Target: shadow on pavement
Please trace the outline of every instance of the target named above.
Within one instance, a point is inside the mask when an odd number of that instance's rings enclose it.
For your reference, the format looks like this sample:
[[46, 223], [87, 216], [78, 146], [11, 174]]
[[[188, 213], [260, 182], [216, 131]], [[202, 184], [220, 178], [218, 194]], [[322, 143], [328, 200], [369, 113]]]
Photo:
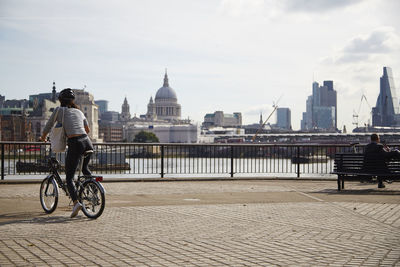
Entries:
[[80, 216], [72, 219], [68, 216], [54, 216], [45, 214], [42, 212], [19, 212], [21, 213], [16, 213], [0, 214], [0, 226], [10, 224], [20, 223], [21, 224], [27, 223], [32, 224], [47, 224], [68, 223], [76, 221], [88, 220], [86, 217]]
[[379, 188], [374, 189], [368, 188], [370, 189], [341, 189], [343, 190], [339, 191], [336, 189], [324, 189], [324, 190], [308, 192], [308, 193], [312, 194], [313, 193], [317, 193], [333, 195], [372, 195], [391, 196], [396, 195], [400, 196], [400, 192], [399, 190], [381, 189], [377, 189]]

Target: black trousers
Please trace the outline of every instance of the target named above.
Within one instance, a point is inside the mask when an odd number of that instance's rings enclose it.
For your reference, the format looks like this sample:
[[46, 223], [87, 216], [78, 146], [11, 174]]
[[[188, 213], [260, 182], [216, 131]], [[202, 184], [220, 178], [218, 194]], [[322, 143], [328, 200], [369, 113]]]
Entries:
[[[68, 139], [67, 143], [68, 147], [65, 165], [66, 173], [66, 181], [68, 190], [72, 200], [74, 201], [77, 200], [77, 194], [75, 186], [73, 182], [74, 176], [77, 168], [79, 164], [81, 158], [85, 151], [93, 150], [93, 146], [91, 141], [87, 135], [80, 136], [74, 137]], [[90, 155], [84, 159], [82, 169], [82, 173], [85, 175], [91, 175], [90, 169], [89, 171], [88, 166], [90, 159]]]

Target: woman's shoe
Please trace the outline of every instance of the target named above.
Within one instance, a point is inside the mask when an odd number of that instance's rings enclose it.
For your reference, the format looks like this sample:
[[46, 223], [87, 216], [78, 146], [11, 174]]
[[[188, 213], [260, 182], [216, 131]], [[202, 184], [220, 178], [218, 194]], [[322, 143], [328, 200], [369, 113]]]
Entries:
[[82, 208], [82, 207], [81, 203], [77, 202], [74, 206], [70, 217], [72, 218], [76, 217], [79, 212]]

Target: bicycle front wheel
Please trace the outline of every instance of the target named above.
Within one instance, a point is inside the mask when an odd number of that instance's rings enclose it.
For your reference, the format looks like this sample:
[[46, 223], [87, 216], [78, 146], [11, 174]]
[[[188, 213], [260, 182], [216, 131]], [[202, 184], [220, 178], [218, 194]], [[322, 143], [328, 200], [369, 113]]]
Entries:
[[82, 205], [82, 210], [85, 215], [89, 218], [96, 219], [101, 215], [104, 210], [105, 204], [105, 194], [103, 189], [99, 183], [93, 180], [88, 180], [82, 184], [78, 197]]
[[52, 176], [49, 176], [44, 179], [41, 184], [40, 189], [40, 202], [42, 207], [46, 213], [52, 213], [56, 209], [58, 202], [58, 187], [56, 182]]

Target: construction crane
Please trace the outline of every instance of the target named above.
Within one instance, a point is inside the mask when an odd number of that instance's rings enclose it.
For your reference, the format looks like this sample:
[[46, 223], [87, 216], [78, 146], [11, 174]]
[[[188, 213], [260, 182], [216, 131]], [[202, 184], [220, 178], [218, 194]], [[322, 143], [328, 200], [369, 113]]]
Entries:
[[282, 96], [277, 100], [276, 104], [274, 101], [273, 104], [273, 109], [272, 111], [267, 118], [262, 124], [253, 137], [252, 136], [251, 142], [255, 142], [254, 141], [259, 133], [264, 127], [265, 125], [276, 110], [278, 107], [278, 105], [277, 105], [279, 101], [282, 97]]
[[[362, 95], [358, 109], [358, 111], [353, 110], [353, 122], [352, 124], [357, 128], [359, 124], [359, 116], [363, 101], [364, 99], [367, 104], [369, 108], [371, 114], [372, 110], [372, 108], [368, 102], [367, 98], [366, 98], [365, 94], [362, 94]], [[369, 121], [368, 119], [368, 123], [369, 125]]]

